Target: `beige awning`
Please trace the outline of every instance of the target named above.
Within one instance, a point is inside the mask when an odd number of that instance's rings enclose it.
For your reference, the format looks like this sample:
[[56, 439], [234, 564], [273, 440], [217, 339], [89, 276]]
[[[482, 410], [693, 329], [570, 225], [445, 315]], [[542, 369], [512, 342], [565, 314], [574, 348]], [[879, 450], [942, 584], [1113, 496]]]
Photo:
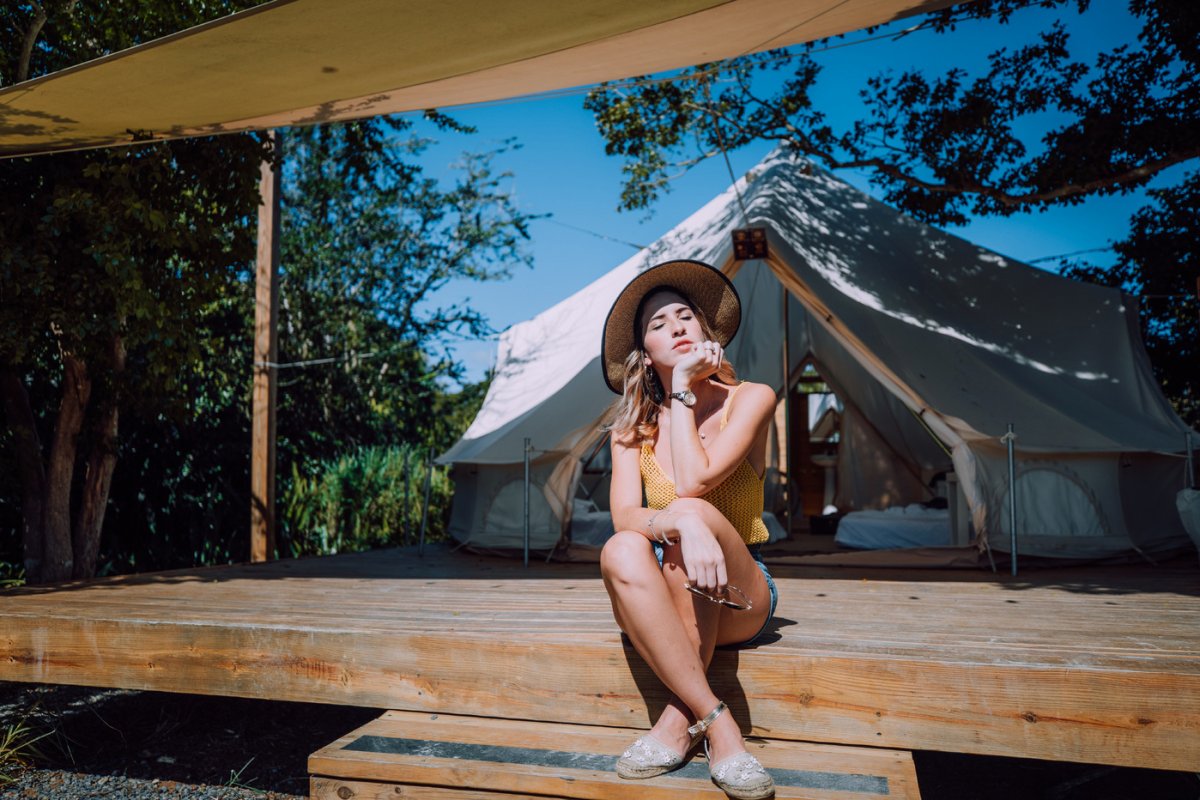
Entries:
[[503, 99], [656, 72], [835, 35], [948, 5], [953, 0], [282, 0], [0, 91], [0, 157], [126, 144], [142, 133], [158, 139], [321, 122]]

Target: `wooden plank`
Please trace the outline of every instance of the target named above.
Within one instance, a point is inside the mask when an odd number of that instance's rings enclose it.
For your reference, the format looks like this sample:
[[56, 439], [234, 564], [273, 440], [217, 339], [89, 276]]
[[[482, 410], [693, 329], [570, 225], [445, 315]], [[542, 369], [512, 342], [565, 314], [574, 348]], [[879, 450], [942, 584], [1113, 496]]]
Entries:
[[[711, 783], [704, 759], [694, 759], [677, 771], [645, 781], [623, 781], [613, 770], [617, 756], [642, 732], [626, 729], [391, 711], [310, 756], [309, 771], [316, 774], [400, 785], [415, 784], [487, 789], [586, 800], [618, 800], [632, 795], [651, 800], [685, 796], [722, 798], [726, 795]], [[770, 740], [751, 740], [747, 748], [771, 771], [776, 783], [776, 797], [815, 800], [850, 800], [854, 798], [920, 798], [910, 752]]]
[[[644, 728], [663, 702], [662, 686], [618, 635], [594, 565], [540, 565], [525, 571], [518, 563], [433, 552], [422, 561], [403, 551], [172, 572], [0, 592], [0, 679], [189, 692]], [[745, 725], [770, 738], [1055, 759], [1187, 770], [1200, 769], [1200, 585], [1196, 568], [1036, 572], [1015, 581], [976, 573], [937, 573], [922, 581], [847, 570], [785, 570], [778, 577], [782, 597], [777, 622], [763, 645], [717, 653], [713, 683]]]
[[469, 790], [441, 787], [412, 785], [402, 786], [394, 784], [317, 776], [311, 776], [310, 781], [310, 800], [546, 800], [545, 795], [531, 795], [481, 790]]
[[[648, 709], [661, 708], [663, 689], [637, 656], [618, 642], [557, 646], [542, 641], [466, 640], [452, 635], [364, 636], [360, 633], [187, 625], [178, 626], [59, 620], [52, 628], [18, 630], [10, 624], [0, 638], [4, 679], [159, 690], [505, 716], [634, 727], [649, 725]], [[721, 651], [714, 662], [713, 685], [756, 734], [784, 738], [1190, 770], [1197, 768], [1200, 676], [954, 663], [917, 659], [793, 653], [767, 647], [757, 651]]]
[[274, 558], [276, 545], [275, 490], [275, 468], [276, 400], [278, 376], [277, 363], [278, 278], [281, 226], [281, 181], [282, 135], [280, 131], [268, 131], [265, 137], [272, 142], [276, 156], [274, 163], [264, 160], [261, 166], [256, 265], [255, 337], [253, 346], [252, 441], [250, 561], [259, 562]]

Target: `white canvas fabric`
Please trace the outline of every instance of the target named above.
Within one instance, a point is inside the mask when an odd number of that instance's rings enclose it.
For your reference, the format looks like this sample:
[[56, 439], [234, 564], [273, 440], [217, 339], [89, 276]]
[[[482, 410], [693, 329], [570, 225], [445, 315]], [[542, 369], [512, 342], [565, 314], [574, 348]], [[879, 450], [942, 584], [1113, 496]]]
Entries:
[[[476, 421], [441, 461], [479, 465], [519, 463], [526, 435], [540, 452], [562, 455], [546, 492], [559, 497], [561, 530], [567, 531], [577, 465], [602, 435], [598, 424], [615, 397], [604, 386], [598, 362], [603, 318], [619, 290], [639, 271], [668, 258], [692, 258], [717, 265], [731, 276], [743, 300], [743, 326], [727, 353], [741, 377], [781, 388], [785, 290], [792, 379], [808, 358], [841, 399], [851, 428], [838, 462], [842, 505], [880, 510], [928, 499], [931, 479], [952, 469], [957, 475], [979, 546], [1008, 547], [1007, 468], [1002, 440], [1009, 422], [1016, 428], [1018, 549], [1025, 554], [1079, 557], [1105, 556], [1127, 551], [1162, 552], [1188, 542], [1175, 507], [1175, 493], [1183, 487], [1185, 427], [1156, 386], [1138, 335], [1132, 299], [1115, 290], [1074, 282], [998, 255], [901, 215], [806, 162], [776, 151], [738, 183], [746, 218], [732, 186], [654, 244], [559, 304], [502, 334], [495, 378]], [[767, 226], [772, 255], [763, 262], [733, 262], [729, 232], [746, 224]], [[486, 493], [457, 491], [455, 504], [486, 503]], [[456, 529], [455, 536], [471, 541], [478, 534]]]

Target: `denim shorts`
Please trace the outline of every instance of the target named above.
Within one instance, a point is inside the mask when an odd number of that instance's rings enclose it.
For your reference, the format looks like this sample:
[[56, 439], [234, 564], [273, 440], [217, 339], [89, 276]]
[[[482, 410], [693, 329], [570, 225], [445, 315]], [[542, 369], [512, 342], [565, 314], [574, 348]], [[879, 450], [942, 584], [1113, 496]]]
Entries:
[[[758, 632], [745, 641], [729, 646], [738, 646], [749, 645], [761, 637], [774, 615], [778, 604], [778, 591], [774, 581], [762, 559], [759, 546], [755, 545], [748, 548], [751, 556], [762, 572], [768, 587], [770, 599], [770, 607], [767, 616]], [[656, 541], [650, 541], [660, 569], [663, 567], [664, 557], [664, 546]]]

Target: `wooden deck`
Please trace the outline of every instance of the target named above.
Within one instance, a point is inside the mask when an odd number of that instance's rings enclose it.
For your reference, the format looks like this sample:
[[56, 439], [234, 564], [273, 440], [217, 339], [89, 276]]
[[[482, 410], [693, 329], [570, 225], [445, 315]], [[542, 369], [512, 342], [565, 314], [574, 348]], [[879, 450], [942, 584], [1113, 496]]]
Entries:
[[[521, 564], [435, 550], [421, 560], [410, 550], [152, 574], [0, 593], [0, 679], [201, 693], [614, 727], [645, 727], [663, 701], [661, 685], [617, 633], [595, 564]], [[719, 651], [713, 668], [718, 693], [755, 734], [773, 739], [1011, 756], [1200, 771], [1200, 572], [1190, 560], [1167, 566], [1030, 571], [1015, 579], [983, 572], [911, 572], [778, 566], [781, 605], [767, 641], [753, 648]]]

